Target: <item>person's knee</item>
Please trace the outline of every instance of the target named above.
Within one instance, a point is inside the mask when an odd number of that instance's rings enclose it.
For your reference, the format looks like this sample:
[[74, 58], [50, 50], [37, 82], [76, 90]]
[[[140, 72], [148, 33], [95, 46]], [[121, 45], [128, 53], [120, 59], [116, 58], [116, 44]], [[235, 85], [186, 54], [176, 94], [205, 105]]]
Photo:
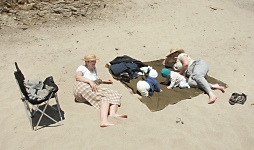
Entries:
[[197, 87], [197, 83], [193, 80], [191, 79], [187, 81], [189, 82], [188, 83], [190, 87]]
[[201, 79], [202, 77], [203, 79], [203, 76], [199, 74], [194, 74], [190, 77], [194, 80], [197, 81]]

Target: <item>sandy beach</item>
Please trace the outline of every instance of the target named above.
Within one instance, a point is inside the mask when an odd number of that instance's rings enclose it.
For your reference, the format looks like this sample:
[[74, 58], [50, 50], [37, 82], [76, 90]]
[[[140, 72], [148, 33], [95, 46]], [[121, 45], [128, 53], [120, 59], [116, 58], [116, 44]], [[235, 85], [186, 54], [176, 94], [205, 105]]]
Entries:
[[[66, 150], [73, 149], [96, 150], [104, 149], [123, 150], [141, 149], [152, 150], [158, 149], [165, 150], [169, 149], [180, 150], [228, 150], [249, 150], [254, 149], [254, 98], [251, 94], [254, 90], [252, 78], [254, 73], [252, 65], [254, 52], [254, 0], [165, 0], [161, 1], [157, 0], [122, 0], [117, 3], [116, 10], [100, 20], [91, 20], [84, 23], [75, 22], [64, 25], [59, 25], [40, 27], [33, 26], [25, 30], [18, 28], [7, 28], [0, 29], [0, 57], [2, 61], [0, 65], [1, 77], [0, 83], [1, 89], [0, 93], [2, 105], [0, 111], [0, 143], [2, 149], [6, 150], [57, 149]], [[144, 62], [164, 58], [172, 47], [182, 48], [194, 59], [205, 59], [209, 65], [209, 75], [227, 84], [226, 93], [221, 93], [218, 89], [213, 92], [219, 97], [214, 104], [208, 106], [208, 96], [203, 94], [191, 99], [183, 100], [176, 104], [168, 106], [160, 111], [152, 112], [120, 82], [112, 78], [105, 65], [118, 56], [127, 55]], [[81, 59], [87, 53], [94, 53], [101, 59], [97, 61], [98, 74], [101, 78], [113, 80], [113, 85], [104, 85], [102, 86], [119, 91], [122, 95], [122, 105], [117, 112], [129, 114], [127, 119], [109, 118], [116, 125], [106, 128], [100, 128], [99, 111], [88, 105], [74, 102], [73, 87], [75, 82], [74, 75], [77, 67], [83, 63]], [[26, 78], [43, 80], [48, 76], [52, 75], [59, 88], [58, 95], [64, 118], [64, 126], [46, 127], [35, 131], [31, 130], [24, 107], [20, 99], [20, 93], [13, 74], [15, 69], [14, 62], [18, 63]], [[230, 105], [228, 101], [233, 92], [247, 94], [247, 100], [244, 105], [238, 104]], [[108, 12], [107, 7], [101, 11]], [[182, 122], [176, 122], [180, 118]]]

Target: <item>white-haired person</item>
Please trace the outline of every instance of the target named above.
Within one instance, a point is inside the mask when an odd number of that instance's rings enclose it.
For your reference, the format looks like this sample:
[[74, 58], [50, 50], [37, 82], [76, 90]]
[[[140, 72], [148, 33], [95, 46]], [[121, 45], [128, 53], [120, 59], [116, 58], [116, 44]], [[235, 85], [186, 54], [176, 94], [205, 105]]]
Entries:
[[74, 87], [74, 91], [75, 101], [78, 102], [88, 102], [94, 107], [98, 110], [100, 111], [100, 127], [106, 127], [114, 125], [108, 121], [108, 116], [116, 117], [127, 118], [127, 114], [117, 114], [118, 107], [121, 106], [121, 97], [123, 96], [116, 91], [110, 90], [107, 88], [100, 87], [99, 85], [104, 83], [107, 84], [113, 84], [112, 80], [103, 80], [98, 77], [96, 67], [96, 60], [98, 60], [98, 58], [93, 54], [86, 54], [82, 60], [84, 61], [84, 65], [81, 65], [77, 68], [75, 76], [76, 82]]
[[180, 74], [189, 77], [188, 82], [191, 88], [192, 87], [196, 87], [200, 88], [206, 92], [208, 94], [209, 98], [208, 104], [210, 104], [214, 103], [217, 98], [217, 96], [213, 93], [211, 89], [218, 89], [224, 92], [225, 88], [222, 86], [218, 84], [209, 84], [206, 79], [205, 77], [207, 74], [209, 69], [208, 66], [207, 62], [201, 59], [195, 60], [191, 59], [189, 55], [185, 53], [184, 49], [172, 48], [170, 51], [170, 53], [166, 55], [166, 59], [161, 63], [166, 67], [171, 67]]
[[137, 82], [137, 88], [138, 92], [142, 95], [140, 96], [152, 96], [155, 90], [157, 92], [162, 92], [162, 89], [160, 87], [158, 82], [156, 78], [157, 78], [158, 74], [156, 70], [152, 69], [151, 69], [148, 75], [148, 76], [145, 80], [141, 80]]

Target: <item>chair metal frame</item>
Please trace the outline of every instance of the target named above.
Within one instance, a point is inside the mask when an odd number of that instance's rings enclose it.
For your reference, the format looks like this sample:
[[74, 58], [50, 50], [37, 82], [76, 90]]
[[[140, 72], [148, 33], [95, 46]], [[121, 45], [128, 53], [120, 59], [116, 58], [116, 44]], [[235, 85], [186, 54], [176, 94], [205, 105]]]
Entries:
[[[48, 96], [44, 99], [39, 101], [31, 100], [28, 95], [28, 93], [24, 84], [25, 77], [19, 68], [16, 62], [15, 61], [16, 70], [18, 71], [14, 71], [14, 75], [16, 79], [16, 81], [20, 89], [21, 99], [24, 105], [28, 118], [32, 128], [32, 130], [36, 131], [37, 130], [43, 116], [45, 116], [60, 126], [64, 124], [63, 122], [63, 118], [60, 109], [61, 111], [60, 106], [57, 94], [57, 90], [56, 92], [50, 92]], [[49, 106], [55, 110], [58, 111], [60, 119], [60, 121], [57, 121], [48, 114], [47, 115], [46, 110], [48, 106]], [[37, 123], [36, 126], [34, 126], [33, 121], [34, 115], [35, 117], [36, 112], [40, 112], [41, 114]], [[55, 99], [55, 101], [57, 108], [55, 108], [49, 104], [49, 102], [51, 99]], [[38, 107], [43, 106], [42, 104], [44, 104], [44, 107], [41, 109]]]

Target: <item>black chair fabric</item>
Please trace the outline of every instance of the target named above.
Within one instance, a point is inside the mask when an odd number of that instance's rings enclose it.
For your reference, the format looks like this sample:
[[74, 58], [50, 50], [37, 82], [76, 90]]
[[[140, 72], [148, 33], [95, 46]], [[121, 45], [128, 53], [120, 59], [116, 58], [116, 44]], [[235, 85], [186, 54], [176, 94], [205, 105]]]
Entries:
[[55, 94], [58, 90], [58, 86], [55, 83], [52, 76], [47, 77], [44, 81], [43, 84], [44, 86], [43, 87], [44, 89], [46, 85], [53, 87], [54, 87], [52, 91], [53, 92], [51, 92], [44, 98], [38, 101], [30, 99], [29, 96], [29, 95], [24, 84], [24, 82], [25, 78], [23, 74], [19, 68], [16, 62], [15, 61], [16, 70], [18, 70], [14, 72], [15, 77], [17, 81], [21, 91], [25, 99], [29, 101], [32, 104], [40, 104], [45, 101], [47, 101], [50, 97], [53, 98], [54, 98]]
[[[47, 77], [44, 81], [43, 84], [42, 91], [43, 89], [45, 90], [47, 85], [54, 88], [47, 91], [50, 91], [46, 96], [39, 100], [30, 99], [29, 96], [29, 94], [24, 83], [25, 79], [24, 75], [23, 74], [19, 68], [17, 62], [15, 62], [16, 71], [14, 71], [14, 75], [21, 92], [21, 99], [24, 104], [29, 119], [33, 130], [36, 130], [42, 118], [42, 116], [45, 116], [52, 120], [54, 122], [60, 125], [63, 125], [50, 116], [45, 112], [48, 105], [49, 106], [58, 111], [60, 119], [60, 120], [62, 123], [63, 117], [62, 119], [61, 109], [58, 100], [57, 94], [58, 90], [58, 86], [56, 85], [52, 76]], [[34, 116], [36, 112], [40, 112], [41, 114], [36, 126], [34, 126], [33, 121]], [[57, 110], [48, 103], [50, 99], [52, 99], [53, 97], [56, 101], [56, 102]], [[38, 106], [42, 106], [44, 105], [43, 109], [39, 109], [41, 108]]]

